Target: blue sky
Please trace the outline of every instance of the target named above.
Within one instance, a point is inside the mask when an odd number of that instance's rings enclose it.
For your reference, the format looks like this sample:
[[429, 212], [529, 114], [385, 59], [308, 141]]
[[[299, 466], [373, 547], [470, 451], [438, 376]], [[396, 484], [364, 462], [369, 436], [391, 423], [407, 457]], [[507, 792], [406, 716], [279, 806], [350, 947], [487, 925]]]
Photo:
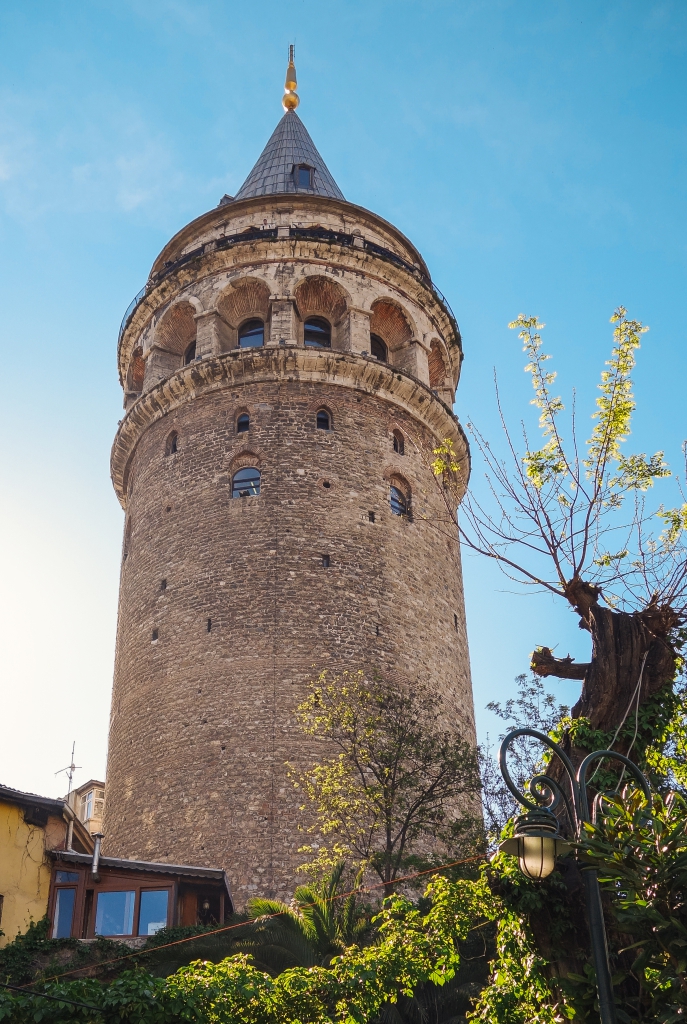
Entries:
[[[279, 118], [287, 44], [295, 40], [302, 118], [347, 198], [395, 222], [419, 247], [460, 322], [466, 356], [456, 411], [497, 436], [492, 373], [497, 369], [508, 413], [517, 418], [528, 413], [529, 390], [518, 340], [505, 326], [520, 312], [537, 313], [545, 322], [563, 393], [576, 386], [586, 414], [611, 341], [610, 314], [619, 302], [652, 327], [640, 352], [636, 389], [639, 408], [631, 447], [641, 450], [663, 449], [677, 467], [685, 424], [685, 198], [687, 5], [681, 0], [493, 0], [242, 3], [199, 0], [5, 0], [0, 9], [0, 340], [3, 370], [1, 467], [0, 681], [5, 725], [0, 750], [0, 782], [49, 794], [64, 789], [53, 773], [66, 764], [75, 738], [80, 781], [103, 774], [113, 655], [122, 517], [107, 475], [110, 444], [122, 411], [114, 357], [119, 320], [162, 246], [181, 226], [239, 188]], [[506, 699], [536, 642], [585, 657], [585, 641], [572, 614], [547, 598], [521, 597], [481, 559], [465, 558], [467, 609], [478, 721], [482, 735], [499, 727], [482, 709], [489, 699]], [[562, 699], [575, 700], [575, 686], [551, 684]]]

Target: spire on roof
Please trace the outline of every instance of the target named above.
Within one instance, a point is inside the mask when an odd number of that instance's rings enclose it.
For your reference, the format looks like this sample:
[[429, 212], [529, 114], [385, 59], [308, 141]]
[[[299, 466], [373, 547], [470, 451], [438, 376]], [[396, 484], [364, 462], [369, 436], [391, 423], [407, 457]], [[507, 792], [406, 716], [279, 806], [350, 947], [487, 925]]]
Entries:
[[286, 74], [285, 85], [285, 94], [282, 100], [282, 105], [285, 111], [295, 110], [299, 104], [300, 100], [296, 93], [297, 85], [296, 71], [294, 61], [295, 49], [294, 45], [290, 45], [289, 50], [289, 61]]
[[297, 82], [294, 61], [294, 47], [290, 46], [285, 91], [282, 103], [286, 112], [274, 131], [257, 162], [236, 195], [236, 200], [278, 193], [302, 193], [343, 200], [344, 196], [336, 184], [305, 127], [295, 111], [300, 101], [296, 92]]

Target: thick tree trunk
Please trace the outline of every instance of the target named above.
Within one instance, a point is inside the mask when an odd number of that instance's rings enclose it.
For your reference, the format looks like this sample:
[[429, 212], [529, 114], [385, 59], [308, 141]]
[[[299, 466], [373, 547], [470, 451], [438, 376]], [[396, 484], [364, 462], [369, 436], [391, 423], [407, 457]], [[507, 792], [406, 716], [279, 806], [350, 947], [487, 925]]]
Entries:
[[[677, 623], [677, 617], [670, 607], [659, 608], [652, 602], [644, 610], [632, 613], [618, 612], [599, 604], [600, 590], [580, 581], [572, 581], [565, 596], [580, 616], [580, 627], [589, 631], [592, 639], [592, 657], [589, 663], [575, 663], [571, 657], [556, 659], [549, 648], [542, 648], [532, 654], [532, 670], [539, 675], [582, 680], [582, 692], [571, 712], [572, 718], [586, 718], [593, 729], [614, 734], [623, 722], [634, 721], [636, 707], [641, 705], [675, 677], [677, 654], [670, 640], [670, 631]], [[582, 973], [587, 956], [584, 920], [581, 915], [580, 894], [583, 882], [577, 863], [569, 860], [564, 862], [562, 868], [569, 895], [569, 914], [572, 930], [568, 935], [567, 954], [546, 969], [552, 981], [569, 973]], [[551, 955], [553, 924], [548, 914], [531, 915], [530, 921], [537, 944], [544, 956]], [[572, 744], [567, 735], [561, 744], [576, 768], [590, 750]], [[567, 779], [558, 759], [553, 758], [546, 772], [568, 789]], [[630, 741], [621, 734], [613, 744], [613, 749], [627, 754]], [[631, 755], [641, 761], [641, 752], [635, 747]]]
[[664, 635], [657, 634], [649, 627], [653, 617], [645, 612], [629, 613], [613, 611], [596, 605], [590, 609], [589, 620], [593, 646], [591, 663], [585, 675], [580, 698], [572, 710], [572, 717], [587, 717], [593, 729], [607, 730], [616, 729], [636, 700], [641, 705], [674, 677], [676, 666], [676, 653]]
[[570, 583], [566, 595], [570, 603], [580, 616], [580, 627], [590, 631], [592, 639], [592, 658], [590, 663], [577, 664], [570, 658], [556, 659], [547, 647], [532, 654], [532, 670], [539, 675], [583, 680], [582, 694], [571, 712], [573, 718], [586, 717], [592, 728], [605, 731], [616, 730], [638, 698], [640, 706], [674, 677], [676, 666], [676, 652], [669, 639], [669, 632], [678, 620], [674, 612], [668, 605], [660, 608], [652, 602], [641, 611], [631, 613], [614, 611], [599, 604], [600, 590], [579, 580]]

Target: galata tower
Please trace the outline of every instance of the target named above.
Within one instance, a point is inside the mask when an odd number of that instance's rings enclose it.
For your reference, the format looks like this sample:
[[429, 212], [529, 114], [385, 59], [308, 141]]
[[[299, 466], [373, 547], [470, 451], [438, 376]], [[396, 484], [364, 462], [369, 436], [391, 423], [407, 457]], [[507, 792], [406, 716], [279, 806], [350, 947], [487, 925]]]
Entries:
[[293, 714], [311, 679], [321, 671], [375, 669], [388, 678], [431, 681], [443, 698], [448, 719], [466, 740], [475, 741], [459, 545], [420, 516], [447, 518], [426, 454], [443, 438], [452, 438], [464, 465], [468, 464], [467, 442], [452, 410], [462, 359], [460, 331], [446, 301], [434, 285], [421, 255], [400, 231], [380, 217], [345, 200], [298, 115], [294, 59], [289, 60], [283, 116], [240, 191], [182, 229], [164, 248], [123, 321], [117, 355], [126, 411], [114, 442], [111, 464], [113, 486], [126, 513], [108, 760], [104, 850], [108, 855], [226, 868], [239, 906], [252, 894], [289, 896], [300, 847], [298, 796], [287, 776], [286, 762], [304, 766], [316, 761], [319, 747], [300, 733]]

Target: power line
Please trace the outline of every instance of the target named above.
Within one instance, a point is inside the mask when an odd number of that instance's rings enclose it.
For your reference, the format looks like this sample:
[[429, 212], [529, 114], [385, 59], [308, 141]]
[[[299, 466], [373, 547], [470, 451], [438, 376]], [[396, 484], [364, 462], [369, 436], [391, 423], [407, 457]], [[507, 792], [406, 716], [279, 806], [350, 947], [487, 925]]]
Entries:
[[21, 987], [0, 981], [0, 987], [16, 991], [34, 998], [40, 998], [57, 1001], [67, 1004], [79, 1007], [86, 1008], [102, 1012], [103, 1008], [90, 1004], [83, 1003], [59, 996], [50, 995], [43, 993], [32, 992], [25, 987]]
[[[229, 925], [153, 947], [149, 950], [133, 952], [110, 960], [73, 969], [43, 980], [43, 983], [54, 981], [87, 969], [98, 968], [156, 951], [180, 945], [200, 938], [204, 938], [240, 928], [245, 928], [254, 922], [248, 921]], [[488, 858], [486, 854], [479, 854], [468, 858], [448, 863], [396, 878], [391, 882], [382, 882], [357, 888], [331, 897], [324, 897], [319, 903], [327, 903], [379, 888], [384, 888], [417, 878], [427, 874], [434, 873]], [[266, 920], [280, 917], [289, 911], [285, 910], [262, 916], [258, 920]], [[307, 909], [319, 905], [315, 903], [302, 904], [300, 909]], [[29, 991], [29, 986], [40, 982], [31, 982], [22, 987], [18, 991]]]

